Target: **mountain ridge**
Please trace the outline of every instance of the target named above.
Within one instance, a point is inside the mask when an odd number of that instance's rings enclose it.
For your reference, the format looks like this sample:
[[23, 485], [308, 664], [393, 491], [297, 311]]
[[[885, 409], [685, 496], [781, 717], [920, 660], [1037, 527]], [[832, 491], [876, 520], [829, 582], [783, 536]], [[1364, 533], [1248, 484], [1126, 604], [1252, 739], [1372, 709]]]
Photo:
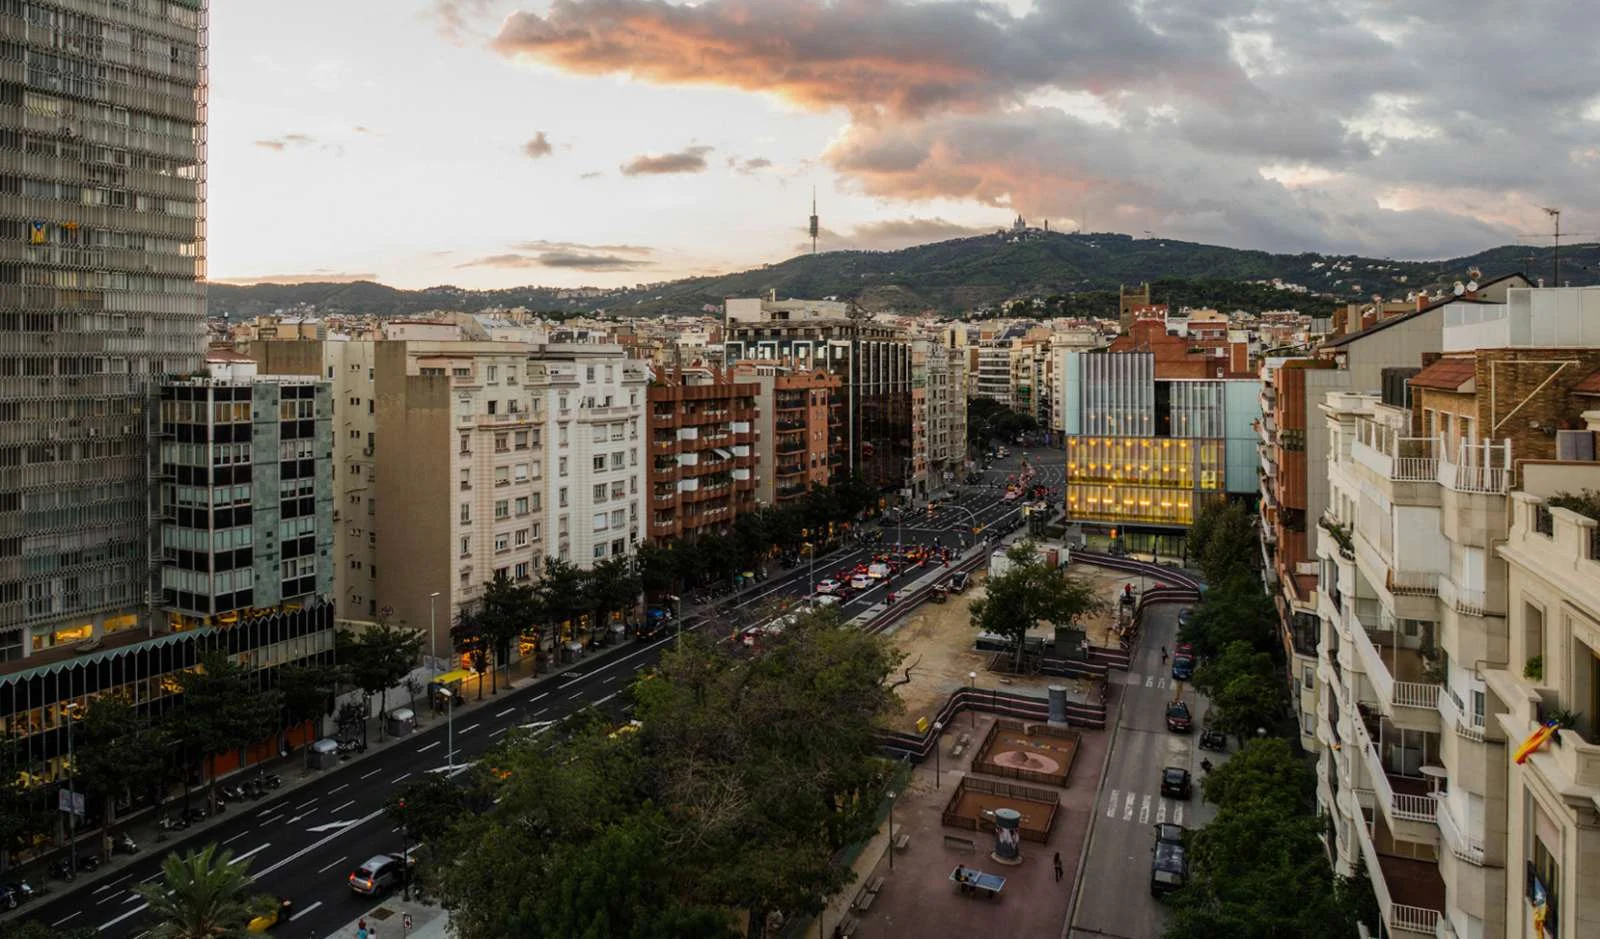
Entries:
[[[1476, 267], [1485, 279], [1519, 271], [1533, 278], [1553, 276], [1552, 248], [1507, 244], [1462, 257], [1433, 261], [1405, 261], [1313, 253], [1283, 254], [1159, 238], [1136, 238], [1120, 234], [1068, 234], [1030, 230], [947, 240], [890, 251], [836, 251], [803, 256], [744, 271], [619, 288], [557, 288], [533, 286], [478, 290], [443, 285], [410, 291], [374, 282], [234, 285], [210, 283], [208, 305], [211, 315], [241, 318], [313, 304], [320, 313], [408, 315], [438, 310], [472, 312], [495, 307], [517, 307], [572, 314], [602, 311], [623, 316], [697, 312], [730, 296], [841, 297], [855, 300], [869, 310], [964, 312], [1029, 297], [1060, 297], [1051, 308], [1060, 314], [1115, 315], [1117, 287], [1150, 281], [1156, 302], [1211, 303], [1231, 309], [1299, 309], [1312, 312], [1378, 294], [1397, 298], [1417, 289], [1447, 287]], [[1575, 287], [1600, 283], [1600, 244], [1574, 244], [1561, 246], [1561, 279]], [[1304, 294], [1252, 283], [1275, 280], [1306, 287]]]

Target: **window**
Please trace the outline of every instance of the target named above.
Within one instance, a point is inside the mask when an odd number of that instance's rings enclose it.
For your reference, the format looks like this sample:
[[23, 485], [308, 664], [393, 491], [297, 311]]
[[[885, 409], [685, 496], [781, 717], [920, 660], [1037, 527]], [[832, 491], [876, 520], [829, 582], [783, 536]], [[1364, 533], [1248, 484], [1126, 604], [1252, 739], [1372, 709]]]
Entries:
[[501, 520], [509, 517], [509, 501], [504, 499], [494, 501], [494, 519]]
[[568, 398], [565, 396], [560, 396], [558, 400], [558, 406], [559, 410], [564, 411], [568, 410]]
[[565, 538], [569, 533], [569, 516], [563, 515], [558, 518], [558, 535]]
[[610, 440], [615, 441], [619, 441], [623, 440], [625, 427], [624, 424], [619, 422], [611, 425], [611, 429]]
[[510, 481], [509, 468], [503, 466], [494, 468], [494, 478], [496, 486], [503, 486], [508, 485]]
[[598, 532], [606, 531], [608, 528], [608, 514], [603, 511], [594, 514], [593, 519], [593, 531]]
[[568, 498], [568, 488], [563, 486], [558, 489], [558, 506], [563, 508], [567, 507], [569, 503]]
[[531, 526], [530, 533], [531, 539], [536, 541], [540, 539], [541, 533], [541, 526], [539, 523], [535, 523]]
[[628, 450], [629, 460], [629, 465], [636, 466], [638, 465], [638, 452], [636, 448]]
[[461, 491], [469, 491], [471, 488], [471, 470], [468, 468], [463, 468], [459, 470], [459, 487]]
[[518, 483], [528, 482], [529, 476], [527, 464], [515, 464], [512, 468], [512, 476], [514, 481]]
[[590, 383], [594, 383], [596, 372], [594, 366], [587, 366], [585, 371], [586, 375], [586, 381]]
[[563, 456], [558, 458], [558, 475], [565, 478], [569, 473], [569, 461], [567, 457]]
[[466, 434], [461, 434], [459, 440], [459, 453], [465, 455], [470, 453], [470, 435]]
[[459, 553], [462, 558], [471, 557], [470, 547], [471, 543], [471, 538], [465, 536], [460, 538], [460, 548]]
[[494, 448], [496, 453], [503, 453], [508, 452], [508, 435], [504, 433], [497, 433], [494, 438]]
[[592, 501], [596, 503], [602, 503], [606, 501], [607, 487], [604, 483], [600, 483], [593, 486], [593, 496]]
[[[625, 483], [621, 480], [616, 480], [611, 483], [610, 490], [610, 497], [613, 499], [622, 499], [625, 495]], [[597, 501], [604, 501], [597, 498]]]
[[515, 510], [518, 517], [529, 514], [529, 498], [524, 496], [515, 498]]
[[510, 543], [508, 534], [503, 533], [494, 535], [494, 549], [496, 553], [501, 553], [509, 550]]
[[623, 509], [619, 508], [612, 511], [610, 517], [610, 523], [612, 527], [619, 528], [623, 526], [625, 522], [625, 513]]
[[611, 546], [611, 553], [614, 555], [622, 555], [626, 553], [626, 542], [622, 539], [613, 539]]
[[525, 547], [529, 542], [529, 533], [528, 529], [521, 529], [514, 532], [513, 542], [516, 547]]
[[1303, 666], [1302, 682], [1304, 689], [1310, 690], [1314, 687], [1315, 681], [1315, 667], [1308, 665]]
[[525, 450], [529, 448], [529, 433], [526, 431], [516, 431], [513, 437], [513, 445], [516, 450]]
[[487, 413], [490, 415], [496, 415], [498, 412], [498, 407], [499, 401], [491, 399], [487, 403]]
[[529, 562], [518, 562], [514, 568], [514, 579], [519, 581], [529, 579], [530, 575], [530, 566]]
[[592, 429], [592, 440], [597, 443], [607, 441], [609, 436], [606, 425], [596, 423]]
[[[487, 370], [488, 382], [496, 382], [498, 379], [498, 366], [492, 365], [488, 365]], [[493, 413], [492, 407], [490, 413]]]
[[596, 559], [602, 559], [606, 556], [607, 548], [605, 542], [600, 542], [595, 545], [593, 549], [593, 557]]
[[611, 454], [611, 469], [616, 470], [624, 469], [625, 464], [625, 456], [623, 451], [616, 451]]
[[498, 567], [494, 569], [494, 580], [508, 580], [510, 573], [509, 568], [505, 567]]
[[560, 423], [558, 426], [558, 442], [559, 446], [564, 447], [568, 446], [568, 423]]
[[596, 454], [592, 460], [592, 469], [597, 472], [603, 472], [606, 468], [606, 459], [604, 454]]
[[460, 523], [464, 525], [471, 523], [471, 508], [470, 503], [461, 503], [459, 512], [460, 518]]

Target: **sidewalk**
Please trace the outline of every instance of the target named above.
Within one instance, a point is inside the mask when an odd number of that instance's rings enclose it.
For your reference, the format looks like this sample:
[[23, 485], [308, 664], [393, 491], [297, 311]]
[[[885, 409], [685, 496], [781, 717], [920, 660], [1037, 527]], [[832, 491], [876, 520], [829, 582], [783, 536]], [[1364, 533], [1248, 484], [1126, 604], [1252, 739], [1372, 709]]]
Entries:
[[[326, 939], [354, 939], [363, 920], [367, 926], [369, 939], [375, 939], [380, 936], [384, 939], [448, 939], [450, 919], [448, 913], [439, 906], [426, 904], [416, 900], [407, 901], [396, 896], [383, 901], [344, 926], [327, 935]], [[410, 915], [412, 924], [409, 930], [404, 927], [405, 915]]]

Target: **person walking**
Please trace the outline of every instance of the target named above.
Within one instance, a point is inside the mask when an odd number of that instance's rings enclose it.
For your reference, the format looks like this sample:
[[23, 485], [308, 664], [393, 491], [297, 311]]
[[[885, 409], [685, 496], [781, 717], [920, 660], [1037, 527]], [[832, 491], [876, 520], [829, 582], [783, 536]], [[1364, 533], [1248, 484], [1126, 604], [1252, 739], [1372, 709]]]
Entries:
[[1054, 856], [1053, 864], [1054, 868], [1055, 879], [1058, 883], [1062, 880], [1064, 872], [1063, 865], [1060, 853], [1056, 852]]
[[1168, 654], [1166, 646], [1163, 644], [1160, 648], [1161, 660], [1163, 665], [1167, 663]]

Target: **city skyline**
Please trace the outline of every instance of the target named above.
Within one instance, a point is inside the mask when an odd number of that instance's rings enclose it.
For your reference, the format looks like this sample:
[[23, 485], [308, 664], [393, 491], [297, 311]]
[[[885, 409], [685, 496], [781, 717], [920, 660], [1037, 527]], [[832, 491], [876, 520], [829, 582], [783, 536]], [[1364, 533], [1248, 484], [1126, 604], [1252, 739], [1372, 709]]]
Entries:
[[1085, 4], [1058, 0], [975, 2], [708, 2], [693, 7], [639, 0], [408, 0], [397, 5], [360, 1], [315, 9], [321, 29], [293, 33], [304, 2], [213, 10], [212, 275], [216, 280], [373, 278], [399, 286], [622, 285], [749, 268], [808, 251], [805, 227], [812, 187], [819, 191], [823, 249], [896, 247], [1002, 228], [1018, 213], [1064, 230], [1109, 230], [1271, 250], [1437, 259], [1511, 242], [1548, 243], [1543, 204], [1563, 207], [1565, 230], [1589, 230], [1594, 197], [1581, 182], [1600, 158], [1600, 85], [1570, 67], [1584, 40], [1560, 31], [1561, 16], [1523, 18], [1464, 56], [1484, 25], [1441, 5], [1246, 3]]

